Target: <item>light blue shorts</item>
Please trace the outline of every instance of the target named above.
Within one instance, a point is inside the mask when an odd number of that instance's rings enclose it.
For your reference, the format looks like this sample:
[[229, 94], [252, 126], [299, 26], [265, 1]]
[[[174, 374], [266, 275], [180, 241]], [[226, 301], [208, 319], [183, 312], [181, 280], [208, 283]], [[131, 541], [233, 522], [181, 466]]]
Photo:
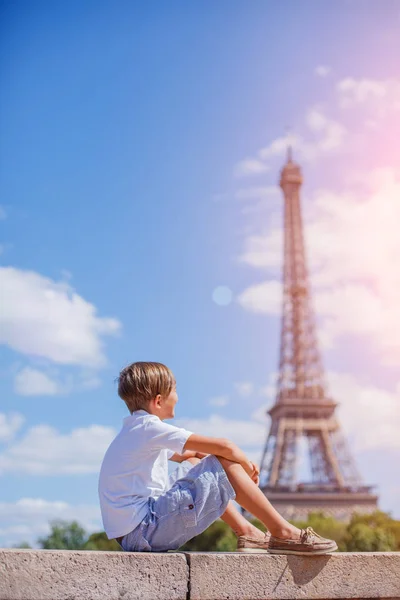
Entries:
[[166, 493], [156, 498], [148, 498], [148, 513], [139, 526], [122, 538], [121, 543], [123, 550], [133, 552], [163, 552], [177, 549], [189, 540], [202, 532], [225, 512], [229, 501], [235, 499], [235, 492], [219, 460], [214, 455], [209, 455], [187, 471], [185, 475], [176, 481]]

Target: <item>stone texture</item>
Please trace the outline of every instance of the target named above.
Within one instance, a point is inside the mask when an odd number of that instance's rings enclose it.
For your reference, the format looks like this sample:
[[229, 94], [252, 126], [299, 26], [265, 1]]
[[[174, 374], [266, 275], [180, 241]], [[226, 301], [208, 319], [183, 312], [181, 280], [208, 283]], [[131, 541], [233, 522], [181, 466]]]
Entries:
[[187, 553], [190, 566], [190, 600], [211, 600], [318, 599], [384, 598], [390, 600], [400, 598], [400, 553], [336, 553], [331, 555], [307, 557], [260, 554], [218, 553]]
[[336, 553], [332, 555], [308, 557], [231, 553], [176, 553], [158, 554], [111, 552], [81, 552], [15, 549], [11, 550], [0, 550], [0, 600], [190, 600], [307, 600], [360, 599], [379, 598], [387, 600], [400, 600], [400, 553]]
[[168, 600], [186, 600], [188, 585], [188, 566], [184, 554], [156, 554], [109, 552], [33, 550], [0, 550], [0, 600]]

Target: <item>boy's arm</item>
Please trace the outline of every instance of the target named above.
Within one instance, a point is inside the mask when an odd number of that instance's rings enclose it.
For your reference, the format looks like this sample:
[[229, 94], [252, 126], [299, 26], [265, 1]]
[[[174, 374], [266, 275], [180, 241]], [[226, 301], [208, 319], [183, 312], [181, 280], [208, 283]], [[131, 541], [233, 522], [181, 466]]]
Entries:
[[182, 454], [174, 453], [169, 459], [169, 460], [175, 462], [180, 463], [191, 458], [196, 458], [201, 459], [203, 458], [207, 455], [199, 452], [192, 451], [186, 450], [188, 451], [184, 451]]
[[184, 451], [192, 451], [207, 454], [211, 454], [225, 458], [231, 461], [241, 464], [244, 469], [250, 477], [254, 477], [254, 471], [255, 465], [251, 462], [248, 459], [242, 450], [232, 442], [223, 438], [214, 438], [195, 434], [191, 434], [184, 445]]

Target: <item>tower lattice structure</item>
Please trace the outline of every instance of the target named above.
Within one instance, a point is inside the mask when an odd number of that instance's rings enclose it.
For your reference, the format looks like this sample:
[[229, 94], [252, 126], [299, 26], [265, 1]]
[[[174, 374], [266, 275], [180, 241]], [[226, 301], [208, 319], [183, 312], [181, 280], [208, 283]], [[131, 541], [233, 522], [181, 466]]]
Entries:
[[[324, 372], [316, 335], [316, 327], [312, 304], [305, 252], [300, 197], [302, 178], [300, 167], [294, 163], [289, 148], [287, 162], [281, 172], [280, 184], [284, 195], [284, 238], [283, 293], [279, 369], [276, 400], [269, 412], [271, 423], [261, 462], [260, 486], [269, 499], [286, 518], [304, 518], [311, 511], [320, 510], [347, 521], [353, 511], [368, 512], [376, 509], [377, 499], [371, 492], [372, 487], [363, 485], [335, 414], [337, 403], [327, 396]], [[311, 480], [306, 482], [301, 481], [299, 460], [304, 444], [308, 450]]]

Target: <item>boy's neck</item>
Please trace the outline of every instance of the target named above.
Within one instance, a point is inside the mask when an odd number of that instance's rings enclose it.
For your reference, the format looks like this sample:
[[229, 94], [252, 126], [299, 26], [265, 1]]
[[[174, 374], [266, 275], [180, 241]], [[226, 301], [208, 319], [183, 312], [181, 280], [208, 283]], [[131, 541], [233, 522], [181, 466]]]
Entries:
[[158, 417], [161, 421], [165, 420], [165, 418], [164, 418], [158, 414], [156, 413], [158, 412], [154, 412], [150, 409], [146, 409], [142, 408], [132, 413], [131, 412], [132, 416], [134, 413], [146, 412], [145, 413], [153, 415]]

